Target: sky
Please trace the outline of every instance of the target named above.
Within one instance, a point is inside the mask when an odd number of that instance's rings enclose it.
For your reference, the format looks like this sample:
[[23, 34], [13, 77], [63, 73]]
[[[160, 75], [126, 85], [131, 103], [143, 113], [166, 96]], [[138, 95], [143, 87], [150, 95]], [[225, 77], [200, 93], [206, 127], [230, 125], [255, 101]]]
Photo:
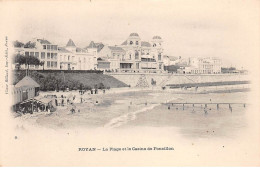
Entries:
[[70, 38], [79, 47], [86, 47], [90, 41], [101, 42], [112, 45], [119, 45], [126, 40], [130, 33], [137, 32], [143, 41], [151, 41], [153, 36], [158, 35], [162, 37], [164, 50], [165, 54], [172, 56], [193, 57], [218, 57], [222, 59], [224, 66], [234, 66], [238, 68], [250, 68], [250, 62], [259, 57], [259, 33], [260, 29], [259, 14], [259, 9], [260, 1], [256, 0], [217, 0], [154, 0], [116, 0], [81, 0], [67, 1], [56, 0], [58, 1], [18, 2], [5, 2], [7, 8], [3, 8], [6, 18], [5, 25], [9, 26], [9, 33], [13, 33], [13, 39], [25, 42], [30, 40], [35, 37], [40, 38], [44, 38], [52, 42], [64, 46]]

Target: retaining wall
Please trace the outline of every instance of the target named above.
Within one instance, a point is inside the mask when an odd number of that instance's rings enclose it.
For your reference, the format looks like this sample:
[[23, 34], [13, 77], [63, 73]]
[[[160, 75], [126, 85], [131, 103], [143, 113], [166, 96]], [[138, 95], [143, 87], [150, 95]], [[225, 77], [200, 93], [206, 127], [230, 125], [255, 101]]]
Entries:
[[130, 86], [134, 87], [137, 85], [138, 81], [142, 75], [146, 77], [145, 78], [149, 86], [153, 86], [151, 84], [152, 79], [156, 82], [156, 86], [162, 86], [174, 84], [196, 83], [216, 82], [237, 81], [249, 81], [248, 76], [249, 75], [243, 74], [192, 74], [169, 74], [163, 73], [159, 74], [147, 73], [115, 73], [109, 74], [109, 73], [106, 75], [110, 75]]

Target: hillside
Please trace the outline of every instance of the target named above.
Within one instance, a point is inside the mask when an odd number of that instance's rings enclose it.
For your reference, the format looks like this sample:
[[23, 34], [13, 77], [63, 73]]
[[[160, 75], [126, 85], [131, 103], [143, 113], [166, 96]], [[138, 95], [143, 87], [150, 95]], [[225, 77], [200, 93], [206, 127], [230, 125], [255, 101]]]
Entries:
[[[29, 76], [33, 78], [36, 82], [40, 84], [40, 90], [51, 90], [68, 88], [73, 89], [78, 89], [81, 87], [88, 89], [97, 87], [102, 88], [112, 88], [127, 87], [127, 85], [126, 84], [111, 76], [105, 75], [101, 73], [96, 74], [98, 73], [76, 72], [78, 73], [72, 72], [67, 72], [63, 73], [54, 71], [30, 71], [30, 72]], [[18, 70], [20, 71], [14, 71], [13, 74], [13, 84], [15, 84], [21, 80], [26, 74], [27, 73], [23, 70]]]

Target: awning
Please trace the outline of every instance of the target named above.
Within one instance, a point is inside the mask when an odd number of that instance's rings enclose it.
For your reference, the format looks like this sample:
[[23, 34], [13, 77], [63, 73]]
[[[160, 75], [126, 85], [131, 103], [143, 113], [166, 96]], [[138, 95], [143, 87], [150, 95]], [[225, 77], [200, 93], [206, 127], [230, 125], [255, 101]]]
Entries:
[[49, 98], [44, 98], [34, 97], [36, 98], [31, 98], [23, 101], [23, 102], [19, 103], [19, 104], [23, 104], [31, 102], [35, 102], [46, 105], [47, 104], [51, 102], [53, 100]]
[[44, 104], [47, 104], [51, 102], [53, 100], [49, 98], [43, 98], [39, 100], [38, 101]]

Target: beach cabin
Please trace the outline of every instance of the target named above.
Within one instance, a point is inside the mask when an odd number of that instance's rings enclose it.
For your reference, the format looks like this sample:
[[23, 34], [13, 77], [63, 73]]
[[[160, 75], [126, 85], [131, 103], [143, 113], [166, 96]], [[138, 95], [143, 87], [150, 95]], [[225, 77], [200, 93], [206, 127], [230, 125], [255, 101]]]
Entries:
[[30, 77], [29, 76], [25, 76], [23, 79], [18, 82], [15, 86], [17, 88], [21, 87], [25, 87], [25, 91], [27, 86], [28, 89], [28, 87], [30, 88], [34, 88], [34, 92], [28, 92], [28, 98], [33, 98], [31, 97], [37, 96], [39, 95], [40, 85]]
[[27, 76], [25, 77], [15, 85], [14, 84], [11, 88], [11, 93], [12, 103], [13, 107], [12, 107], [14, 111], [18, 111], [24, 109], [25, 107], [29, 109], [28, 106], [28, 105], [32, 103], [31, 100], [32, 99], [39, 95], [39, 91], [40, 85], [31, 78], [32, 77]]

